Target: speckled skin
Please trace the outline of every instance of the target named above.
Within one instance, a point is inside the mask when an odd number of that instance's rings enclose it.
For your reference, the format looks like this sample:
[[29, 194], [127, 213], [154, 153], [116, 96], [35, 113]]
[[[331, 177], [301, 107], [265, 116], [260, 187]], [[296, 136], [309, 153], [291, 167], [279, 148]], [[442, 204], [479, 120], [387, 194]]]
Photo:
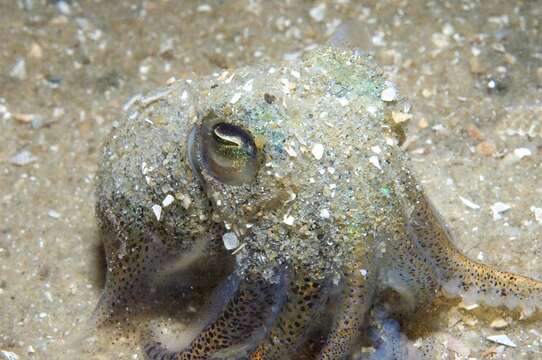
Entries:
[[[450, 243], [450, 236], [414, 178], [398, 145], [403, 133], [388, 117], [389, 108], [379, 97], [386, 86], [378, 69], [367, 59], [349, 51], [322, 49], [307, 56], [303, 61], [240, 69], [192, 81], [181, 80], [136, 102], [127, 118], [115, 129], [105, 147], [99, 173], [96, 209], [104, 240], [108, 266], [106, 288], [94, 318], [98, 324], [130, 322], [141, 306], [152, 306], [154, 291], [193, 262], [216, 268], [207, 258], [235, 258], [235, 271], [215, 295], [223, 308], [189, 345], [174, 351], [154, 340], [144, 346], [148, 359], [193, 359], [226, 358], [271, 359], [301, 358], [307, 338], [331, 302], [335, 304], [335, 319], [324, 344], [315, 352], [318, 359], [342, 359], [352, 356], [369, 310], [376, 304], [382, 291], [392, 288], [402, 295], [411, 308], [428, 303], [441, 288], [450, 295], [493, 306], [521, 307], [527, 315], [542, 304], [542, 284], [534, 280], [496, 270], [466, 258]], [[189, 133], [210, 115], [245, 129], [253, 136], [261, 162], [255, 180], [241, 185], [229, 185], [210, 175], [205, 168], [195, 170], [189, 160]], [[222, 235], [227, 232], [236, 233], [241, 245], [231, 257], [222, 249]], [[168, 207], [162, 207], [159, 219], [152, 205], [160, 205], [169, 194], [176, 198]]]

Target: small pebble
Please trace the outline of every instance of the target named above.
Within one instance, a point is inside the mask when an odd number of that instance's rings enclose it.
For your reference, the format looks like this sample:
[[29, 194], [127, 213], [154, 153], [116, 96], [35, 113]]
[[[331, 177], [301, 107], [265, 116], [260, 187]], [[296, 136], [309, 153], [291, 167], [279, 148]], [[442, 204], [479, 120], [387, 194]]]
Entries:
[[48, 216], [54, 219], [59, 219], [61, 216], [62, 215], [58, 212], [54, 210], [49, 210], [48, 212]]
[[50, 22], [51, 25], [59, 26], [66, 25], [68, 22], [69, 21], [67, 17], [63, 15], [61, 15], [54, 17]]
[[32, 43], [32, 44], [29, 51], [29, 56], [32, 58], [36, 59], [40, 59], [43, 57], [43, 53], [42, 49], [40, 45], [36, 43]]
[[381, 94], [381, 100], [382, 100], [386, 102], [392, 102], [397, 100], [398, 96], [397, 90], [395, 87], [391, 86], [383, 90]]
[[392, 114], [392, 118], [394, 122], [398, 124], [406, 122], [412, 119], [414, 115], [410, 114], [401, 112], [397, 112], [393, 111]]
[[322, 3], [310, 9], [309, 13], [310, 17], [316, 21], [316, 22], [320, 22], [324, 20], [326, 13], [326, 4]]
[[212, 7], [210, 5], [206, 4], [202, 4], [198, 6], [197, 9], [198, 12], [202, 12], [207, 13], [212, 11]]
[[541, 224], [542, 224], [542, 208], [534, 207], [536, 206], [531, 206], [530, 209], [533, 213], [536, 221]]
[[295, 70], [291, 70], [290, 72], [292, 75], [293, 76], [297, 79], [300, 79], [301, 75], [299, 71]]
[[66, 2], [62, 0], [56, 2], [57, 8], [62, 14], [67, 15], [71, 14], [71, 10], [70, 5]]
[[224, 247], [228, 250], [232, 250], [238, 247], [239, 245], [239, 241], [236, 235], [232, 232], [229, 232], [224, 234], [222, 238], [223, 240]]
[[494, 154], [495, 152], [495, 148], [491, 143], [485, 142], [480, 142], [482, 143], [478, 144], [476, 148], [479, 154], [486, 156], [490, 156]]
[[26, 62], [24, 58], [18, 58], [15, 63], [12, 67], [9, 73], [9, 76], [14, 79], [20, 80], [24, 80], [25, 79], [27, 75], [26, 70]]
[[328, 209], [322, 209], [320, 212], [320, 217], [324, 219], [326, 219], [330, 218], [330, 213]]
[[483, 136], [480, 131], [476, 126], [472, 125], [470, 125], [467, 129], [468, 136], [477, 141], [483, 141]]
[[442, 29], [443, 34], [447, 35], [448, 36], [452, 36], [455, 32], [455, 30], [452, 24], [448, 23], [445, 23]]
[[439, 48], [444, 48], [448, 46], [449, 46], [449, 37], [444, 34], [440, 33], [434, 33], [431, 38], [434, 45], [435, 45]]
[[462, 317], [462, 321], [467, 325], [471, 327], [473, 327], [477, 325], [479, 320], [472, 316], [471, 316], [466, 315]]
[[490, 327], [494, 329], [501, 330], [507, 327], [509, 324], [505, 319], [501, 318], [496, 318], [490, 323]]
[[509, 53], [506, 53], [504, 56], [504, 58], [507, 64], [512, 65], [514, 65], [517, 61], [516, 57], [513, 55]]
[[38, 158], [34, 156], [31, 152], [27, 150], [24, 150], [9, 158], [9, 163], [10, 163], [17, 166], [24, 166], [32, 163], [38, 160]]
[[191, 196], [185, 195], [184, 194], [180, 196], [181, 204], [184, 209], [188, 209], [190, 206], [192, 202], [192, 201], [190, 197]]
[[474, 310], [475, 309], [479, 307], [481, 305], [474, 303], [470, 304], [463, 301], [461, 301], [458, 305], [459, 308], [464, 309], [468, 311]]
[[295, 218], [293, 216], [289, 215], [285, 215], [283, 218], [283, 222], [287, 225], [292, 226], [294, 224], [295, 220]]
[[520, 159], [525, 158], [523, 157], [531, 156], [532, 154], [531, 150], [527, 148], [516, 148], [514, 151], [514, 155]]
[[491, 336], [488, 336], [486, 339], [492, 342], [493, 342], [510, 347], [514, 347], [514, 349], [517, 345], [506, 335], [495, 335]]
[[33, 114], [14, 113], [13, 112], [12, 117], [17, 121], [23, 123], [30, 123], [35, 116], [34, 114]]
[[435, 124], [432, 128], [433, 130], [439, 133], [443, 133], [447, 132], [447, 131], [446, 127], [442, 124]]
[[429, 125], [426, 119], [424, 118], [423, 118], [419, 120], [418, 124], [417, 124], [419, 128], [424, 129], [428, 127]]
[[349, 103], [348, 99], [347, 99], [343, 97], [337, 99], [340, 105], [343, 106], [343, 107], [348, 105]]

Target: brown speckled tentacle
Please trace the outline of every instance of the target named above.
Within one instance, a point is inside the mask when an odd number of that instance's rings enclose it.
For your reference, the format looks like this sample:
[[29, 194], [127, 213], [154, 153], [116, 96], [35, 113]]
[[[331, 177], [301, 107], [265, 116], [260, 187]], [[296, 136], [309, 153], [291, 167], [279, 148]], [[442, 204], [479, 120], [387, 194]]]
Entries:
[[256, 349], [250, 356], [250, 360], [283, 360], [292, 358], [299, 346], [305, 339], [306, 335], [311, 328], [311, 324], [316, 323], [323, 309], [322, 308], [328, 296], [329, 286], [325, 280], [320, 282], [298, 276], [290, 281], [286, 303], [279, 317], [266, 338]]
[[215, 357], [228, 358], [234, 354], [236, 358], [241, 358], [242, 354], [254, 348], [263, 338], [278, 314], [286, 295], [287, 282], [283, 274], [272, 281], [265, 280], [260, 274], [247, 274], [241, 282], [238, 289], [216, 320], [210, 324], [184, 349], [180, 351], [171, 351], [158, 342], [154, 342], [145, 346], [145, 352], [148, 359], [155, 360], [173, 359], [178, 360], [185, 360], [206, 359]]
[[418, 250], [415, 239], [404, 230], [408, 228], [408, 219], [400, 214], [395, 217], [386, 224], [386, 228], [385, 235], [389, 240], [386, 245], [386, 255], [383, 260], [386, 264], [380, 275], [384, 282], [399, 293], [405, 301], [404, 304], [408, 310], [413, 310], [422, 306], [429, 304], [435, 297], [439, 288], [437, 272], [429, 258]]
[[319, 359], [324, 360], [335, 360], [344, 359], [351, 355], [356, 342], [360, 334], [360, 330], [364, 322], [367, 312], [370, 308], [375, 288], [375, 284], [377, 277], [375, 274], [376, 270], [375, 262], [376, 258], [373, 246], [373, 239], [368, 237], [364, 245], [355, 250], [355, 257], [357, 260], [347, 266], [344, 271], [343, 278], [344, 283], [342, 296], [332, 331], [325, 345], [320, 354]]
[[491, 306], [499, 306], [504, 305], [511, 309], [520, 307], [525, 315], [531, 314], [534, 310], [542, 308], [542, 282], [526, 277], [507, 272], [499, 271], [491, 267], [472, 260], [463, 255], [451, 242], [451, 235], [444, 225], [437, 212], [423, 194], [412, 175], [408, 173], [401, 178], [402, 186], [407, 189], [404, 209], [409, 220], [408, 231], [420, 252], [426, 255], [432, 262], [439, 276], [439, 280], [445, 292], [452, 296], [461, 296], [465, 302], [482, 303]]

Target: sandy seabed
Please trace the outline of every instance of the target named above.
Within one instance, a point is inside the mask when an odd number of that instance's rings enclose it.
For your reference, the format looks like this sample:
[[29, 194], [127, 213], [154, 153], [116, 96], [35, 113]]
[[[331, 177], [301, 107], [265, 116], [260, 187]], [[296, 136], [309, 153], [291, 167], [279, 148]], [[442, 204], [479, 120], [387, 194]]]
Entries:
[[[129, 97], [165, 84], [171, 77], [184, 78], [260, 62], [296, 58], [320, 45], [345, 43], [373, 55], [404, 96], [408, 130], [406, 146], [423, 185], [455, 236], [457, 245], [473, 258], [542, 280], [542, 1], [392, 1], [262, 1], [115, 1], [1, 0], [0, 5], [0, 345], [0, 358], [14, 354], [22, 359], [142, 359], [139, 349], [119, 343], [109, 346], [92, 339], [77, 341], [78, 333], [92, 313], [103, 285], [103, 263], [94, 215], [94, 183], [100, 146], [111, 128], [123, 115], [123, 105]], [[437, 316], [441, 331], [460, 358], [542, 359], [541, 317], [526, 321], [500, 310], [468, 309], [450, 303]], [[486, 337], [505, 333], [517, 346], [513, 348], [489, 342]]]

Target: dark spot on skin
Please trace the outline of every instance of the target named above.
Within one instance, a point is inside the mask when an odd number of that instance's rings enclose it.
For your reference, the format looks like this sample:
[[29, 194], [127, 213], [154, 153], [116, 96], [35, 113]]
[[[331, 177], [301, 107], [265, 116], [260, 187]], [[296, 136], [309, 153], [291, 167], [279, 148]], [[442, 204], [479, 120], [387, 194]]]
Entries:
[[276, 99], [277, 98], [273, 95], [266, 93], [264, 95], [264, 99], [268, 104], [272, 104]]

